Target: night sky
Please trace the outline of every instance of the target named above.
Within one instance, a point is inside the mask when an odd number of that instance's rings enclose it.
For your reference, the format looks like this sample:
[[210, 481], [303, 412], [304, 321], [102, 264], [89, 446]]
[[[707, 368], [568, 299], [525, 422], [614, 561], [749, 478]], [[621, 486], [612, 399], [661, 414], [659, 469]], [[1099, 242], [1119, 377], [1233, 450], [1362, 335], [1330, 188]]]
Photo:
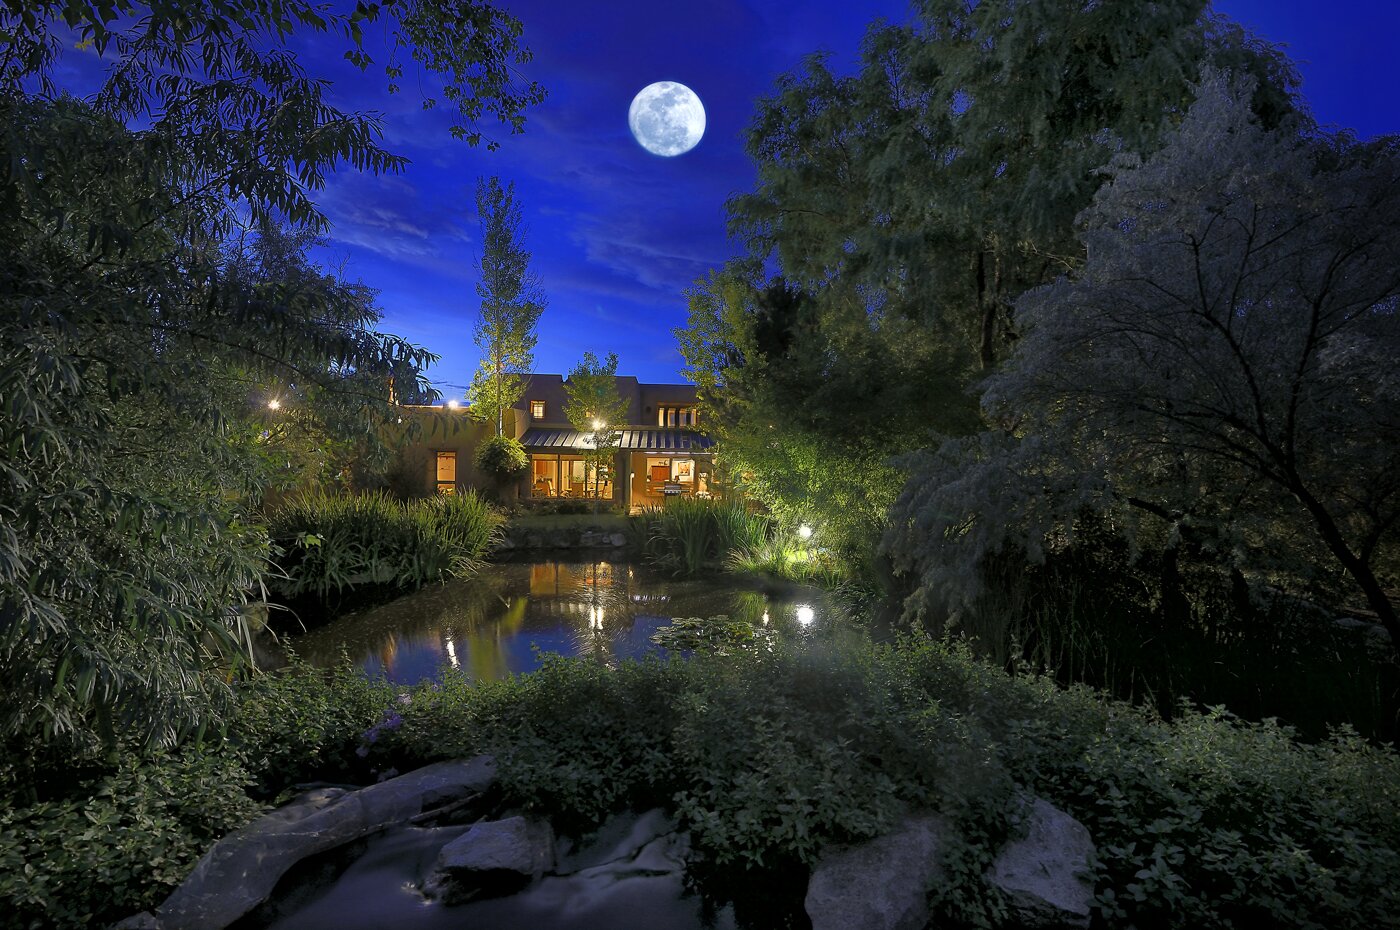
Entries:
[[[324, 260], [380, 290], [384, 328], [442, 356], [428, 374], [447, 397], [460, 396], [478, 361], [471, 333], [478, 300], [474, 288], [479, 254], [473, 192], [476, 177], [490, 173], [516, 183], [528, 231], [526, 243], [550, 303], [540, 322], [536, 371], [566, 373], [586, 350], [620, 355], [619, 372], [648, 381], [681, 381], [673, 331], [685, 319], [684, 289], [738, 250], [726, 237], [723, 203], [732, 194], [752, 189], [754, 174], [741, 138], [757, 97], [771, 92], [775, 78], [815, 50], [830, 50], [837, 70], [851, 71], [867, 24], [878, 17], [903, 22], [908, 8], [901, 0], [778, 2], [728, 0], [578, 3], [555, 0], [506, 0], [503, 5], [521, 19], [535, 59], [523, 73], [547, 87], [548, 100], [528, 112], [526, 132], [516, 137], [483, 123], [503, 145], [496, 153], [450, 138], [447, 113], [422, 110], [410, 69], [401, 95], [389, 97], [377, 70], [363, 76], [341, 60], [342, 40], [297, 45], [308, 71], [334, 80], [334, 102], [343, 107], [382, 112], [388, 148], [413, 160], [403, 175], [374, 177], [343, 170], [332, 179], [319, 201], [334, 226]], [[1400, 2], [1384, 0], [1218, 0], [1216, 8], [1269, 40], [1284, 43], [1302, 71], [1305, 97], [1320, 123], [1354, 128], [1363, 138], [1400, 130], [1394, 61], [1400, 36]], [[673, 159], [648, 154], [632, 139], [627, 127], [627, 108], [638, 89], [660, 80], [680, 81], [697, 92], [707, 110], [707, 133], [695, 149]]]

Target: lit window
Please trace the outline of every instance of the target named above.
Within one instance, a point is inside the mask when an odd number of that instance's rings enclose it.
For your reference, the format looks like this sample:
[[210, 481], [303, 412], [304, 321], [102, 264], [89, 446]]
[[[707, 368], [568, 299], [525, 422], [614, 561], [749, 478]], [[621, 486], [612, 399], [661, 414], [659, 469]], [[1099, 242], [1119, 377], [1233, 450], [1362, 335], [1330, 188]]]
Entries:
[[453, 494], [456, 490], [457, 468], [457, 453], [453, 451], [439, 451], [436, 456], [437, 492], [444, 494]]
[[545, 417], [545, 402], [541, 400], [532, 400], [530, 403], [532, 419], [540, 420]]

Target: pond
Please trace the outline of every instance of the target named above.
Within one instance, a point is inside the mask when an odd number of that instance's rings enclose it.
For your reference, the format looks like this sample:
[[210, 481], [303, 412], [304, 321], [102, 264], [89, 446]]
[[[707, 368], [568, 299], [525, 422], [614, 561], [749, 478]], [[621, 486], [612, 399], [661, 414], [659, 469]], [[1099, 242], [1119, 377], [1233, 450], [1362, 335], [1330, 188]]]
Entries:
[[[475, 577], [426, 587], [385, 604], [341, 616], [326, 625], [301, 634], [281, 637], [281, 642], [312, 664], [326, 666], [337, 663], [343, 651], [369, 675], [407, 686], [451, 671], [474, 680], [493, 680], [539, 668], [545, 653], [594, 657], [611, 665], [658, 650], [649, 637], [674, 618], [727, 614], [791, 637], [818, 635], [833, 628], [837, 621], [822, 592], [807, 587], [765, 592], [757, 583], [727, 575], [680, 580], [641, 564], [628, 562], [609, 552], [596, 558], [573, 553], [567, 558], [487, 564]], [[258, 661], [267, 668], [286, 662], [282, 645], [268, 642]]]

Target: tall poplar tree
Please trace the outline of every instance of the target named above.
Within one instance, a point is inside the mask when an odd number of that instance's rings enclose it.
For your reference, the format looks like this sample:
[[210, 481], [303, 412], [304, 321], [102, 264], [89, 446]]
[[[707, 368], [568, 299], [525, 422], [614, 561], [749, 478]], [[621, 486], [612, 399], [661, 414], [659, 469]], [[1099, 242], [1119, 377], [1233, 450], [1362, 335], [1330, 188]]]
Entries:
[[467, 395], [477, 415], [494, 414], [497, 436], [503, 435], [503, 411], [523, 396], [537, 338], [535, 330], [546, 303], [538, 278], [529, 269], [530, 253], [524, 248], [520, 209], [512, 182], [503, 187], [498, 177], [478, 178], [476, 202], [482, 233], [481, 277], [476, 289], [482, 301], [480, 317], [473, 337], [483, 356]]

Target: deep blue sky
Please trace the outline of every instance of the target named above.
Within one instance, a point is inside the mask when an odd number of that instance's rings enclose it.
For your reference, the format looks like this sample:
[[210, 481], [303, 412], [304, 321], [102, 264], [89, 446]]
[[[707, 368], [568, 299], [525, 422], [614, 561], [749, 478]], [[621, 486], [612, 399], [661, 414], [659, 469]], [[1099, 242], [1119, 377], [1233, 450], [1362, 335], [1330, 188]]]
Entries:
[[[561, 0], [502, 0], [524, 23], [524, 40], [536, 56], [524, 73], [547, 87], [549, 99], [529, 112], [524, 135], [501, 135], [499, 152], [470, 147], [448, 136], [446, 113], [422, 110], [411, 70], [398, 97], [387, 96], [378, 75], [362, 76], [340, 60], [343, 41], [300, 49], [309, 72], [333, 79], [337, 104], [383, 113], [387, 145], [413, 161], [401, 176], [377, 177], [342, 170], [319, 199], [334, 228], [323, 259], [380, 290], [384, 330], [407, 337], [443, 357], [428, 374], [448, 396], [460, 395], [479, 359], [472, 338], [479, 239], [472, 196], [476, 177], [491, 173], [516, 183], [528, 231], [526, 241], [549, 302], [539, 328], [536, 371], [567, 373], [585, 351], [618, 352], [621, 372], [649, 381], [678, 381], [681, 361], [671, 331], [685, 321], [684, 289], [736, 251], [725, 235], [724, 200], [752, 186], [754, 174], [741, 142], [756, 97], [770, 92], [775, 78], [815, 50], [829, 50], [838, 70], [852, 69], [866, 25], [878, 16], [901, 22], [908, 16], [905, 0], [703, 0], [568, 2]], [[1400, 110], [1393, 64], [1400, 28], [1400, 0], [1217, 0], [1216, 8], [1269, 40], [1284, 43], [1304, 74], [1304, 96], [1321, 123], [1353, 128], [1363, 137], [1400, 131]], [[648, 154], [633, 141], [625, 124], [628, 105], [639, 88], [658, 80], [677, 80], [697, 91], [708, 113], [707, 134], [695, 150], [671, 160]]]

